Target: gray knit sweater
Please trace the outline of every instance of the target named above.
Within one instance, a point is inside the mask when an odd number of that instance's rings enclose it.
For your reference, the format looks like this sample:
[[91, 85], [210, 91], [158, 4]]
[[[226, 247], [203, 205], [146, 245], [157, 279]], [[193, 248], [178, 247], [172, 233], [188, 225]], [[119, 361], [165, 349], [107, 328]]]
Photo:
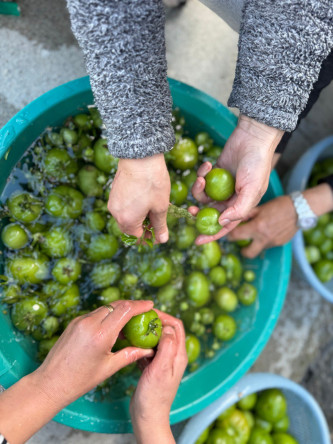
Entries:
[[[164, 9], [161, 0], [67, 0], [73, 31], [84, 53], [91, 84], [96, 102], [106, 126], [110, 152], [116, 157], [127, 158], [140, 158], [167, 151], [173, 147], [174, 138], [171, 122], [171, 99], [167, 81], [167, 69], [165, 53], [164, 22]], [[317, 80], [322, 62], [333, 48], [333, 0], [244, 0], [239, 42], [239, 51], [234, 82], [228, 105], [239, 109], [243, 113], [269, 125], [290, 132], [295, 128], [298, 116], [305, 107], [314, 82]]]

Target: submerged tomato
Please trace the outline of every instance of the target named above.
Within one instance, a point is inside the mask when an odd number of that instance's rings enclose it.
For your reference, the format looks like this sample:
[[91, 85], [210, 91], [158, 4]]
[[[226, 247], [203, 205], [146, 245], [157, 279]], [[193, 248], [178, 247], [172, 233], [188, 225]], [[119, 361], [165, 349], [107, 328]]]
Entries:
[[199, 272], [193, 272], [186, 278], [186, 291], [189, 298], [196, 307], [200, 307], [204, 305], [208, 302], [210, 298], [209, 283], [206, 277], [203, 273]]
[[68, 218], [76, 218], [81, 215], [83, 208], [83, 195], [77, 190], [68, 186], [62, 185], [53, 189], [47, 197], [45, 206], [47, 212], [53, 216], [57, 217]]
[[118, 159], [112, 156], [108, 150], [107, 143], [106, 139], [101, 138], [96, 141], [94, 145], [94, 162], [97, 168], [106, 173], [110, 173], [115, 171], [118, 163]]
[[76, 160], [72, 159], [66, 150], [61, 148], [52, 148], [46, 155], [44, 161], [44, 170], [47, 175], [54, 181], [54, 179], [59, 180], [68, 179], [68, 175], [69, 176], [76, 173], [78, 166]]
[[87, 256], [91, 261], [96, 262], [100, 261], [104, 259], [111, 259], [117, 251], [119, 246], [116, 237], [110, 234], [100, 234], [93, 237], [90, 242], [87, 249]]
[[18, 330], [25, 331], [32, 331], [34, 327], [39, 325], [44, 318], [46, 317], [47, 313], [47, 307], [45, 303], [37, 299], [37, 297], [30, 297], [16, 303], [12, 310], [11, 317], [14, 325]]
[[235, 180], [230, 172], [222, 168], [213, 168], [205, 177], [206, 183], [205, 190], [206, 194], [212, 199], [218, 201], [223, 201], [228, 199], [234, 194], [235, 190]]
[[226, 314], [222, 314], [218, 316], [217, 316], [214, 322], [213, 327], [213, 332], [216, 337], [221, 340], [226, 341], [232, 339], [236, 333], [237, 327], [235, 320], [230, 316]]
[[7, 201], [7, 205], [10, 213], [12, 217], [24, 223], [30, 223], [36, 220], [40, 216], [43, 206], [41, 201], [27, 192], [22, 192], [17, 194], [12, 195]]
[[186, 341], [185, 346], [186, 344], [186, 350], [188, 358], [188, 363], [190, 364], [197, 360], [200, 354], [201, 348], [200, 342], [198, 338], [195, 336], [191, 334], [190, 334], [186, 336]]
[[52, 227], [47, 233], [43, 234], [42, 241], [42, 249], [48, 256], [56, 258], [66, 256], [69, 254], [73, 246], [72, 240], [68, 230], [62, 227], [56, 226]]
[[172, 263], [171, 259], [162, 255], [157, 255], [147, 264], [147, 268], [142, 276], [142, 280], [148, 285], [155, 287], [160, 287], [166, 284], [170, 281], [172, 273]]
[[62, 258], [57, 260], [52, 271], [52, 274], [56, 280], [62, 284], [67, 284], [75, 281], [80, 277], [81, 271], [81, 265], [79, 261], [73, 258]]
[[158, 343], [161, 336], [162, 330], [162, 323], [157, 314], [153, 309], [147, 312], [133, 317], [124, 327], [123, 332], [125, 336], [131, 344], [133, 346], [143, 348], [154, 348]]
[[20, 249], [24, 247], [28, 243], [29, 239], [28, 235], [26, 231], [22, 226], [17, 223], [11, 223], [13, 224], [6, 225], [3, 229], [1, 234], [1, 238], [3, 243], [7, 248], [14, 249]]

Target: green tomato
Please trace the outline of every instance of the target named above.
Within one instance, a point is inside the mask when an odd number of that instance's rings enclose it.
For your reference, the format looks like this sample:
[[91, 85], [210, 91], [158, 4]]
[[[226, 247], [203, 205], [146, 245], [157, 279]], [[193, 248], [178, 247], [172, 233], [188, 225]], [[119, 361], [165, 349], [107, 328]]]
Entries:
[[329, 175], [333, 174], [333, 160], [332, 158], [328, 158], [319, 162], [320, 168], [320, 170], [325, 172], [328, 176]]
[[239, 401], [238, 400], [237, 406], [242, 410], [251, 410], [254, 408], [257, 401], [257, 395], [255, 392], [244, 397]]
[[81, 129], [86, 131], [91, 129], [92, 127], [91, 120], [91, 116], [90, 116], [86, 114], [77, 114], [73, 119], [74, 124]]
[[229, 288], [227, 287], [222, 287], [218, 289], [217, 290], [214, 295], [214, 299], [217, 305], [223, 310], [227, 312], [231, 312], [235, 311], [238, 305], [238, 300], [235, 292]]
[[306, 246], [304, 250], [307, 261], [311, 264], [313, 264], [318, 261], [321, 257], [320, 251], [318, 247], [317, 246], [309, 245], [310, 246]]
[[176, 247], [181, 250], [185, 250], [189, 248], [194, 242], [197, 234], [195, 228], [191, 226], [187, 225], [182, 225], [177, 229], [176, 234]]
[[63, 295], [54, 299], [50, 304], [51, 311], [57, 316], [63, 315], [69, 310], [74, 307], [78, 306], [80, 302], [80, 298], [79, 287], [75, 284], [71, 284], [67, 289]]
[[189, 191], [192, 187], [197, 178], [197, 174], [195, 170], [185, 170], [183, 174], [182, 175], [182, 181], [187, 187]]
[[172, 182], [171, 187], [170, 202], [171, 202], [176, 205], [181, 205], [185, 202], [187, 198], [188, 190], [187, 186], [182, 182], [178, 180], [174, 182]]
[[45, 140], [49, 145], [53, 145], [58, 146], [58, 147], [63, 145], [63, 138], [61, 134], [54, 132], [50, 132], [45, 135]]
[[205, 325], [209, 325], [213, 323], [214, 321], [215, 316], [213, 310], [207, 307], [204, 307], [199, 310], [199, 313], [201, 317], [201, 322]]
[[255, 420], [254, 416], [252, 412], [248, 410], [244, 410], [243, 412], [251, 429], [253, 428], [255, 423]]
[[48, 232], [43, 235], [42, 250], [50, 257], [58, 258], [60, 257], [67, 256], [70, 252], [72, 250], [73, 246], [72, 240], [70, 234], [63, 227], [57, 226], [53, 226]]
[[194, 167], [198, 161], [198, 151], [197, 147], [195, 143], [192, 139], [188, 138], [182, 138], [174, 145], [173, 149], [169, 153], [172, 166], [176, 169], [185, 170], [190, 169]]
[[186, 335], [186, 341], [185, 343], [186, 347], [186, 351], [188, 359], [188, 363], [190, 364], [197, 360], [200, 354], [201, 350], [201, 345], [199, 339], [195, 336], [191, 334], [187, 334], [189, 335]]
[[67, 257], [69, 258], [62, 258], [56, 261], [52, 271], [52, 274], [55, 279], [62, 284], [67, 284], [76, 281], [80, 277], [81, 271], [81, 265], [79, 261], [73, 258]]
[[220, 340], [226, 341], [232, 339], [236, 333], [237, 327], [235, 320], [230, 316], [226, 314], [222, 314], [218, 316], [217, 316], [214, 322], [213, 327], [213, 334]]
[[207, 303], [210, 299], [209, 283], [206, 277], [203, 273], [199, 272], [193, 272], [186, 278], [186, 292], [193, 305], [197, 307], [201, 307]]
[[240, 259], [232, 253], [228, 253], [228, 254], [222, 256], [221, 263], [221, 264], [224, 268], [226, 270], [227, 278], [228, 281], [235, 285], [239, 283], [241, 279], [243, 271], [243, 268]]
[[197, 213], [196, 220], [196, 227], [200, 234], [213, 235], [218, 233], [223, 227], [218, 222], [220, 215], [219, 211], [216, 209], [211, 207], [207, 207], [202, 209]]
[[67, 145], [71, 146], [77, 143], [78, 139], [78, 135], [76, 131], [68, 128], [63, 128], [62, 130], [61, 128], [60, 134], [62, 135], [63, 139], [66, 144]]
[[11, 223], [13, 224], [6, 225], [3, 229], [1, 233], [1, 238], [3, 243], [7, 248], [14, 249], [20, 249], [26, 246], [29, 241], [29, 237], [26, 231], [22, 226], [17, 223]]
[[38, 326], [43, 320], [47, 314], [47, 307], [45, 303], [41, 301], [36, 297], [30, 297], [17, 302], [14, 306], [11, 313], [12, 322], [17, 329], [23, 331], [32, 331], [34, 327]]
[[261, 428], [255, 426], [252, 430], [251, 433], [248, 443], [249, 444], [273, 444], [273, 441], [269, 433]]
[[212, 283], [216, 286], [221, 286], [225, 284], [227, 279], [226, 274], [226, 273], [223, 267], [219, 266], [216, 266], [212, 268], [209, 273], [209, 277]]
[[118, 287], [108, 287], [104, 289], [98, 297], [98, 303], [101, 305], [108, 305], [115, 301], [122, 299], [120, 291]]
[[162, 323], [157, 314], [153, 309], [148, 312], [135, 316], [127, 323], [123, 329], [123, 332], [125, 336], [131, 344], [133, 346], [143, 348], [154, 348], [158, 343], [161, 336], [162, 330]]
[[324, 228], [324, 232], [325, 236], [331, 239], [333, 239], [333, 222], [331, 222], [327, 224]]
[[272, 436], [273, 440], [273, 444], [299, 444], [298, 442], [294, 437], [287, 433], [274, 433]]
[[130, 297], [133, 293], [137, 284], [139, 279], [137, 275], [132, 273], [124, 273], [118, 285], [122, 294], [126, 295], [126, 298]]
[[190, 258], [190, 262], [193, 268], [198, 268], [202, 270], [209, 268], [215, 267], [220, 261], [222, 255], [221, 250], [219, 243], [215, 241], [211, 241], [209, 243], [198, 246], [193, 249], [193, 253]]
[[322, 226], [326, 226], [330, 221], [330, 217], [329, 213], [325, 213], [327, 214], [324, 214], [319, 217], [318, 216], [317, 225]]
[[36, 220], [40, 216], [43, 207], [42, 202], [35, 197], [30, 194], [26, 192], [19, 192], [18, 194], [14, 193], [7, 201], [7, 205], [11, 216], [21, 222], [26, 223], [30, 223]]
[[243, 277], [245, 281], [250, 283], [254, 281], [256, 279], [256, 275], [254, 271], [250, 270], [245, 270], [243, 274]]
[[107, 143], [106, 139], [100, 138], [94, 145], [94, 162], [97, 168], [106, 173], [115, 172], [118, 164], [118, 159], [112, 156], [108, 150]]
[[78, 185], [80, 189], [86, 196], [91, 197], [99, 197], [103, 195], [103, 187], [107, 181], [105, 174], [92, 165], [84, 165], [78, 173], [77, 178]]
[[241, 248], [244, 248], [248, 246], [252, 243], [252, 239], [243, 239], [235, 241], [236, 245]]
[[172, 228], [177, 225], [179, 220], [176, 216], [169, 214], [167, 214], [167, 224], [169, 229]]
[[30, 224], [27, 224], [26, 226], [31, 234], [42, 233], [46, 232], [49, 228], [50, 224], [47, 222], [42, 220], [40, 221], [34, 222]]
[[230, 172], [222, 168], [213, 168], [205, 177], [206, 184], [205, 189], [206, 194], [212, 199], [218, 201], [224, 201], [230, 198], [234, 194], [235, 190], [235, 180]]
[[233, 438], [235, 444], [245, 444], [248, 442], [250, 435], [250, 427], [244, 414], [244, 413], [236, 409], [229, 416], [218, 423], [218, 427], [223, 429], [229, 436]]
[[91, 273], [91, 279], [93, 283], [96, 288], [105, 288], [114, 285], [119, 279], [121, 275], [121, 268], [119, 264], [111, 262], [106, 263], [96, 264], [93, 269]]
[[32, 337], [37, 340], [40, 341], [44, 339], [48, 339], [50, 338], [58, 331], [59, 327], [59, 321], [57, 317], [53, 316], [48, 316], [43, 320], [42, 324], [35, 329], [32, 333]]
[[11, 305], [17, 302], [23, 297], [21, 288], [17, 285], [13, 284], [11, 285], [7, 285], [2, 288], [2, 293], [0, 298], [1, 302]]
[[68, 179], [69, 176], [76, 173], [78, 169], [78, 166], [76, 160], [71, 158], [67, 151], [62, 148], [54, 148], [47, 152], [44, 161], [44, 170], [47, 176], [49, 176], [51, 180], [59, 180]]
[[314, 245], [319, 247], [325, 239], [325, 235], [323, 231], [322, 227], [316, 227], [309, 230], [304, 231], [303, 233], [305, 240], [308, 245]]
[[207, 152], [206, 152], [203, 160], [206, 161], [210, 161], [211, 163], [215, 163], [220, 156], [222, 151], [222, 147], [218, 146], [211, 146], [213, 147], [209, 148]]
[[22, 284], [27, 283], [33, 284], [37, 284], [44, 280], [48, 278], [49, 272], [49, 263], [44, 256], [39, 255], [38, 257], [18, 257], [14, 258], [9, 262], [8, 267], [9, 271], [12, 275], [15, 280]]
[[326, 259], [322, 259], [315, 263], [313, 267], [316, 274], [319, 280], [324, 283], [330, 281], [333, 277], [333, 261], [331, 260]]
[[111, 216], [109, 220], [107, 222], [107, 229], [108, 233], [112, 234], [117, 237], [119, 237], [123, 234], [121, 230], [120, 230], [117, 222], [115, 218]]
[[115, 352], [119, 351], [127, 347], [130, 347], [131, 345], [131, 344], [128, 339], [124, 338], [125, 339], [122, 339], [118, 337], [118, 338], [115, 343], [113, 347], [112, 346], [112, 351]]
[[42, 290], [45, 295], [50, 298], [52, 297], [56, 298], [64, 294], [67, 288], [67, 285], [65, 285], [53, 280], [52, 280], [45, 283]]
[[226, 431], [218, 428], [215, 428], [209, 432], [209, 435], [206, 444], [234, 444], [234, 442], [233, 438], [228, 435]]
[[89, 110], [93, 123], [96, 128], [102, 129], [103, 125], [103, 121], [102, 120], [99, 112], [97, 108], [93, 107], [90, 107]]
[[88, 259], [94, 262], [98, 262], [105, 259], [110, 259], [114, 256], [117, 251], [119, 246], [116, 237], [110, 234], [99, 234], [92, 237], [87, 249], [87, 255]]
[[256, 301], [257, 297], [257, 289], [251, 284], [247, 282], [246, 282], [241, 285], [237, 291], [237, 295], [239, 300], [243, 305], [247, 306], [251, 305]]
[[260, 428], [268, 433], [272, 432], [273, 424], [259, 417], [256, 417], [255, 420], [255, 425], [259, 428]]
[[332, 251], [333, 251], [333, 239], [327, 238], [326, 238], [320, 246], [319, 248], [320, 252], [324, 255]]
[[195, 142], [199, 149], [201, 147], [203, 152], [205, 152], [210, 149], [213, 145], [213, 141], [210, 136], [207, 132], [200, 132], [196, 134], [195, 138]]
[[68, 186], [62, 185], [53, 189], [46, 199], [46, 205], [45, 203], [46, 210], [49, 214], [56, 217], [69, 218], [74, 219], [81, 215], [83, 208], [83, 195], [77, 190]]
[[195, 444], [205, 444], [207, 440], [209, 433], [210, 429], [208, 426], [202, 433], [199, 437], [195, 442]]
[[221, 423], [221, 421], [230, 416], [236, 409], [236, 404], [233, 404], [222, 412], [217, 418], [217, 427], [219, 427]]
[[101, 231], [105, 228], [106, 224], [106, 216], [98, 211], [91, 211], [87, 213], [86, 214], [86, 224], [91, 230], [96, 231]]
[[54, 337], [40, 341], [39, 346], [39, 358], [40, 360], [44, 360], [47, 355], [52, 348], [55, 344], [59, 338], [59, 336], [54, 336]]
[[149, 264], [149, 268], [143, 273], [142, 278], [144, 283], [153, 287], [161, 287], [168, 283], [171, 279], [172, 273], [173, 268], [171, 259], [160, 254], [154, 257]]
[[157, 293], [157, 299], [160, 304], [164, 304], [167, 306], [171, 305], [174, 303], [177, 296], [178, 292], [177, 288], [173, 285], [169, 284], [160, 288], [159, 289]]
[[264, 391], [259, 394], [258, 399], [255, 410], [258, 416], [268, 422], [274, 423], [282, 419], [286, 415], [287, 409], [287, 403], [284, 395], [281, 390], [275, 389], [269, 389]]
[[273, 428], [273, 432], [281, 432], [283, 433], [288, 431], [289, 429], [290, 424], [289, 417], [286, 415], [281, 419], [275, 423], [274, 422]]

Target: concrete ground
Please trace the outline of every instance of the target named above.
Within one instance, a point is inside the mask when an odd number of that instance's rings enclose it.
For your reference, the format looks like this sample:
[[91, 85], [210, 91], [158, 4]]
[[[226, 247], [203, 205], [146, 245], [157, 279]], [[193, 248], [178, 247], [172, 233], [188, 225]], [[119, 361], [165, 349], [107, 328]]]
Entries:
[[[22, 17], [0, 16], [0, 127], [21, 108], [47, 90], [72, 79], [85, 75], [85, 70], [82, 55], [72, 35], [64, 0], [52, 1], [20, 0]], [[284, 309], [277, 326], [266, 348], [254, 366], [253, 370], [275, 372], [303, 383], [316, 397], [324, 409], [333, 433], [333, 383], [332, 379], [333, 357], [333, 308], [305, 283], [294, 269]], [[237, 35], [217, 16], [196, 0], [190, 0], [183, 8], [167, 11], [166, 35], [169, 75], [192, 85], [210, 94], [225, 104], [231, 90], [237, 54]], [[283, 159], [283, 170], [290, 168], [304, 150], [333, 131], [333, 85], [330, 85], [293, 136]], [[127, 444], [136, 442], [131, 435], [101, 435], [82, 432], [51, 422], [28, 442], [32, 444], [62, 442], [69, 444], [90, 442], [99, 443]]]

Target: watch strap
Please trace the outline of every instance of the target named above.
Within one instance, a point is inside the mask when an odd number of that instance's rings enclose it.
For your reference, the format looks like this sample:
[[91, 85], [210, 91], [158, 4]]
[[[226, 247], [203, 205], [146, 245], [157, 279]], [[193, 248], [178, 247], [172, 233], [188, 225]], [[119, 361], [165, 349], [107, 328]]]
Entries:
[[295, 191], [289, 194], [293, 202], [297, 216], [297, 226], [302, 229], [312, 228], [310, 227], [305, 227], [302, 223], [303, 220], [307, 220], [312, 219], [314, 223], [313, 222], [313, 226], [315, 226], [317, 222], [318, 218], [316, 214], [313, 212], [308, 203], [306, 199], [300, 191]]

